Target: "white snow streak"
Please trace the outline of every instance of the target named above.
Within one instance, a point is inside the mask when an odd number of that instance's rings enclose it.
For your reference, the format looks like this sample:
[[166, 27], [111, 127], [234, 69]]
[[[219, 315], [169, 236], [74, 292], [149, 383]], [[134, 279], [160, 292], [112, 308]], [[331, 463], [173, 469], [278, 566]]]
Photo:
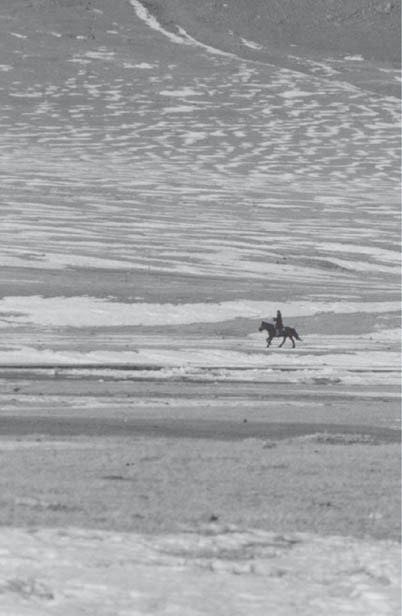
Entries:
[[[33, 323], [37, 325], [83, 327], [137, 325], [149, 326], [156, 325], [172, 325], [196, 323], [213, 323], [237, 318], [270, 319], [277, 309], [277, 302], [249, 301], [231, 301], [218, 303], [170, 304], [132, 303], [113, 302], [102, 299], [87, 297], [55, 297], [45, 298], [38, 296], [26, 296], [24, 297], [6, 297], [0, 300], [0, 321], [2, 312], [16, 312], [22, 314], [11, 317], [7, 316], [7, 322], [21, 323]], [[400, 302], [355, 302], [351, 301], [325, 302], [293, 301], [295, 302], [282, 302], [283, 310], [288, 317], [307, 316], [328, 312], [344, 314], [359, 313], [382, 313], [400, 310]]]

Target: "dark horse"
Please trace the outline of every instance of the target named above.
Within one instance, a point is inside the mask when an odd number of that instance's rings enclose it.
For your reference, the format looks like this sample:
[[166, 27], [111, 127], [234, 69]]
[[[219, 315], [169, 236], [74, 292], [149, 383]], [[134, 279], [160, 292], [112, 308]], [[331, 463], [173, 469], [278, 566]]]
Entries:
[[268, 322], [262, 321], [258, 331], [266, 330], [268, 334], [267, 343], [267, 347], [269, 347], [274, 337], [282, 337], [283, 335], [283, 340], [279, 347], [282, 347], [288, 337], [292, 342], [293, 348], [295, 348], [295, 343], [294, 338], [301, 341], [296, 329], [285, 326], [279, 333], [274, 324]]

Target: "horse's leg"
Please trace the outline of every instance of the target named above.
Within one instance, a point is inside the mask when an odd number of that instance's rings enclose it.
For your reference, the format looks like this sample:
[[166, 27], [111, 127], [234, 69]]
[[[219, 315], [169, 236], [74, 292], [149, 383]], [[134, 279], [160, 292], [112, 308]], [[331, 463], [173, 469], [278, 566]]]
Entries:
[[291, 335], [289, 336], [291, 341], [292, 341], [293, 348], [295, 348], [296, 344], [295, 346], [295, 342], [294, 339]]
[[287, 334], [284, 334], [284, 336], [282, 342], [279, 346], [279, 348], [282, 347], [285, 342], [287, 338]]
[[267, 341], [267, 348], [270, 347], [271, 342], [272, 340], [272, 336], [270, 336], [266, 339]]

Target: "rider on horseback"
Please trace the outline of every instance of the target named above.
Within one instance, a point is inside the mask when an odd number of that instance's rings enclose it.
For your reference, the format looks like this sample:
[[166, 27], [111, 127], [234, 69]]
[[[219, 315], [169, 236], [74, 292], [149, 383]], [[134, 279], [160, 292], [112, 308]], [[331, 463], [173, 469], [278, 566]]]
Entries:
[[283, 337], [283, 340], [279, 347], [283, 346], [287, 338], [291, 340], [293, 348], [295, 348], [295, 344], [294, 339], [302, 341], [295, 328], [283, 325], [282, 316], [280, 311], [278, 309], [277, 314], [275, 319], [274, 317], [275, 326], [272, 322], [262, 321], [259, 328], [259, 332], [266, 330], [268, 334], [267, 343], [267, 347], [270, 347], [272, 340], [276, 337]]
[[276, 316], [273, 320], [275, 323], [277, 334], [279, 336], [283, 335], [283, 327], [284, 329], [281, 312], [278, 309]]

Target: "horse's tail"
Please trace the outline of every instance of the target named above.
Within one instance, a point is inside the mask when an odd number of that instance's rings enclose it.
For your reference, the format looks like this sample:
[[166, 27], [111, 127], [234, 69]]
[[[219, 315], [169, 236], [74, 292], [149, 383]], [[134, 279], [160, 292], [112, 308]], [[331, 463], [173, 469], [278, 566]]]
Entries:
[[302, 340], [299, 336], [296, 330], [294, 330], [294, 334], [295, 338], [299, 341], [303, 341]]

